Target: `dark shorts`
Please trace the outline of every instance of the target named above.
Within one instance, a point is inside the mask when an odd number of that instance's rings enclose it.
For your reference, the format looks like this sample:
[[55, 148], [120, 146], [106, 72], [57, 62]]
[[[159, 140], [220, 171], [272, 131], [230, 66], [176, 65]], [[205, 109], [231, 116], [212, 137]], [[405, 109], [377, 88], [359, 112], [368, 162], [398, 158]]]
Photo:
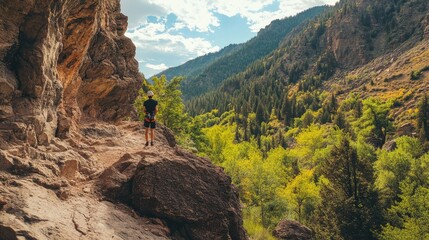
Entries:
[[156, 127], [156, 122], [150, 122], [144, 121], [144, 127], [146, 128], [150, 128], [155, 129]]

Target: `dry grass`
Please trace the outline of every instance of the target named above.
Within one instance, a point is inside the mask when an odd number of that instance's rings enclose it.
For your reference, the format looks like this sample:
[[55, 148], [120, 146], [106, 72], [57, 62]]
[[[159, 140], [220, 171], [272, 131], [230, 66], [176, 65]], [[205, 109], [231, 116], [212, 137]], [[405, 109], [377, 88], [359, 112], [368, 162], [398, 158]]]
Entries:
[[[394, 100], [394, 108], [391, 114], [394, 118], [396, 127], [406, 122], [413, 121], [416, 115], [417, 104], [421, 96], [425, 94], [429, 94], [429, 41], [424, 41], [409, 50], [401, 53], [394, 52], [378, 58], [361, 67], [349, 72], [343, 72], [341, 77], [326, 82], [326, 88], [338, 93], [338, 99], [344, 99], [351, 93], [356, 93], [363, 98], [372, 97], [378, 97], [384, 100]], [[422, 72], [418, 80], [410, 80], [410, 74], [413, 70]]]

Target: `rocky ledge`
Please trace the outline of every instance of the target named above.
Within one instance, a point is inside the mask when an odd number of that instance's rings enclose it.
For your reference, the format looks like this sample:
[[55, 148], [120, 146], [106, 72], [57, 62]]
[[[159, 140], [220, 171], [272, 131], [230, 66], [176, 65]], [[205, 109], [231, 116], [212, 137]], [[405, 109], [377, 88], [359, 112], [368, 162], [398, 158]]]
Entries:
[[64, 141], [44, 147], [18, 146], [8, 151], [2, 151], [1, 161], [8, 163], [8, 171], [0, 171], [0, 239], [4, 240], [24, 238], [29, 239], [202, 239], [247, 239], [246, 234], [243, 228], [240, 206], [237, 193], [229, 178], [220, 168], [213, 165], [206, 159], [195, 156], [174, 146], [174, 138], [166, 128], [160, 128], [156, 133], [155, 146], [144, 147], [144, 131], [139, 122], [120, 122], [115, 125], [103, 123], [90, 123], [81, 125], [80, 132], [73, 141]]

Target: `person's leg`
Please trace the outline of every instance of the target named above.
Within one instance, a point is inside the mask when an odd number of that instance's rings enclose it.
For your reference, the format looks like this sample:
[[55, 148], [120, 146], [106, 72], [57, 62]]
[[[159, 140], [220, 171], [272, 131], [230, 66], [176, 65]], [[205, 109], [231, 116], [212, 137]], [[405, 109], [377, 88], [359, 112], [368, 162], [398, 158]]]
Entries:
[[145, 129], [145, 136], [146, 142], [146, 146], [148, 146], [149, 142], [149, 129], [147, 126]]
[[144, 121], [145, 132], [145, 136], [146, 142], [145, 146], [148, 146], [149, 144], [149, 131], [150, 123], [146, 121]]
[[153, 144], [154, 138], [154, 128], [149, 129], [151, 130], [151, 141]]

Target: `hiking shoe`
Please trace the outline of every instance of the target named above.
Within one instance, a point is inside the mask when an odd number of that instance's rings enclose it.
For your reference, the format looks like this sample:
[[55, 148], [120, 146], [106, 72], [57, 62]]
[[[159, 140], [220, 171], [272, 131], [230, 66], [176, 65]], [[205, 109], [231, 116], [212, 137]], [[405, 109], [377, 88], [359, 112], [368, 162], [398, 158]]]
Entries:
[[155, 145], [154, 144], [151, 140], [151, 146]]
[[145, 146], [148, 146], [149, 144], [149, 142], [146, 142]]

